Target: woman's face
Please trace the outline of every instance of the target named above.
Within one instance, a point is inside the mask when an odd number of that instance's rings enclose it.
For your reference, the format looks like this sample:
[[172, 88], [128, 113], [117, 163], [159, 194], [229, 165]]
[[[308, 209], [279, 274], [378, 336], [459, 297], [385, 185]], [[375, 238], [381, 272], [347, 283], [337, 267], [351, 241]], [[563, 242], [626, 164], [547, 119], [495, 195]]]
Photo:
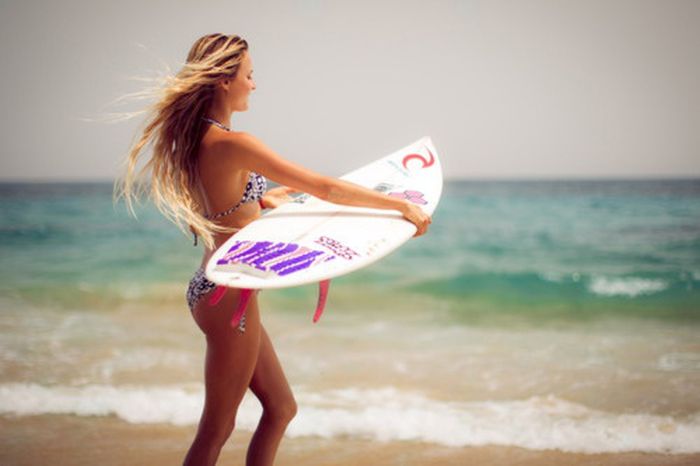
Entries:
[[231, 111], [246, 111], [248, 108], [248, 98], [251, 92], [256, 88], [255, 83], [252, 77], [252, 63], [249, 53], [245, 52], [241, 63], [234, 79], [229, 84], [228, 94]]

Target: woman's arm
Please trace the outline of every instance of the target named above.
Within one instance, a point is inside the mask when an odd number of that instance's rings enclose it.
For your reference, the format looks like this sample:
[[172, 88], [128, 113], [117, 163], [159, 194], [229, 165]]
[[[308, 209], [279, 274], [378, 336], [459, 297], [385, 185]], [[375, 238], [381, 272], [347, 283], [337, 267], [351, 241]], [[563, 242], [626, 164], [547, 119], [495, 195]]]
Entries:
[[257, 172], [278, 183], [296, 190], [307, 193], [326, 201], [343, 205], [397, 210], [417, 227], [416, 236], [423, 235], [432, 219], [417, 206], [405, 200], [389, 196], [346, 181], [322, 175], [285, 159], [277, 154], [252, 135], [245, 133], [230, 133], [219, 142], [224, 147], [216, 147], [218, 153], [231, 154], [242, 167]]
[[273, 209], [285, 203], [294, 200], [290, 195], [291, 194], [299, 192], [298, 190], [287, 186], [281, 186], [273, 188], [266, 191], [261, 201], [261, 207], [269, 209]]

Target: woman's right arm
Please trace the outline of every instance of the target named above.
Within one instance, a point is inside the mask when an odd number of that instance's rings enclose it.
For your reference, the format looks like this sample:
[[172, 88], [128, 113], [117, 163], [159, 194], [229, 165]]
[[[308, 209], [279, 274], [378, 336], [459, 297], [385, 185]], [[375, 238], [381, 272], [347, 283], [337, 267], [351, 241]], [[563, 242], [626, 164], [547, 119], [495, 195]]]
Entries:
[[326, 201], [343, 205], [397, 210], [417, 227], [416, 237], [424, 234], [432, 219], [417, 206], [405, 200], [389, 196], [344, 180], [322, 175], [285, 159], [266, 146], [258, 139], [248, 133], [230, 133], [218, 143], [224, 146], [215, 148], [217, 153], [230, 154], [236, 159], [237, 165], [256, 172], [278, 183], [312, 195]]

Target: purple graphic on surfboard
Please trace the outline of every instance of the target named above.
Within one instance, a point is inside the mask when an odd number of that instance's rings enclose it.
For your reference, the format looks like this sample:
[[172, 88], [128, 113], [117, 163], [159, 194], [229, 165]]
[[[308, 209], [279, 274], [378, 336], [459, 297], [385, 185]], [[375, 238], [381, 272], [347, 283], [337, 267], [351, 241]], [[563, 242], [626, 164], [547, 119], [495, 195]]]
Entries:
[[228, 266], [245, 265], [263, 272], [272, 272], [279, 276], [285, 276], [337, 258], [336, 256], [325, 251], [313, 249], [294, 243], [263, 241], [252, 241], [242, 240], [234, 243], [224, 256], [217, 261], [217, 269], [224, 269]]

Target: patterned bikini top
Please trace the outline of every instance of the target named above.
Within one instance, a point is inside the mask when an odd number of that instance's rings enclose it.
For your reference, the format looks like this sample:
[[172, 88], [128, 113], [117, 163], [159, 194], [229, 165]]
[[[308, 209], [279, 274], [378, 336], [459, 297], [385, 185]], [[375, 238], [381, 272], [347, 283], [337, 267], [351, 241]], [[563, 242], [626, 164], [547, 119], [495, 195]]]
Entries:
[[262, 198], [267, 188], [267, 181], [263, 176], [251, 171], [241, 200], [234, 206], [224, 211], [214, 214], [208, 215], [204, 215], [206, 219], [213, 220], [228, 215], [236, 211], [239, 207], [245, 203], [256, 201]]
[[[222, 212], [210, 215], [204, 215], [205, 218], [212, 220], [228, 215], [236, 211], [242, 204], [259, 200], [262, 198], [267, 188], [267, 184], [266, 180], [263, 176], [251, 171], [241, 200], [234, 206]], [[203, 120], [220, 128], [226, 131], [231, 131], [231, 129], [217, 121], [207, 117], [202, 117]]]
[[[248, 180], [244, 192], [240, 201], [232, 207], [224, 211], [210, 215], [205, 213], [204, 217], [210, 220], [213, 220], [233, 213], [245, 203], [257, 201], [263, 198], [263, 196], [267, 189], [267, 181], [263, 176], [251, 171], [249, 174]], [[228, 131], [232, 131], [229, 128], [215, 120], [205, 117], [201, 118], [207, 122]], [[194, 246], [197, 246], [197, 234], [193, 232], [194, 240]], [[201, 189], [201, 182], [200, 184], [200, 191]]]

